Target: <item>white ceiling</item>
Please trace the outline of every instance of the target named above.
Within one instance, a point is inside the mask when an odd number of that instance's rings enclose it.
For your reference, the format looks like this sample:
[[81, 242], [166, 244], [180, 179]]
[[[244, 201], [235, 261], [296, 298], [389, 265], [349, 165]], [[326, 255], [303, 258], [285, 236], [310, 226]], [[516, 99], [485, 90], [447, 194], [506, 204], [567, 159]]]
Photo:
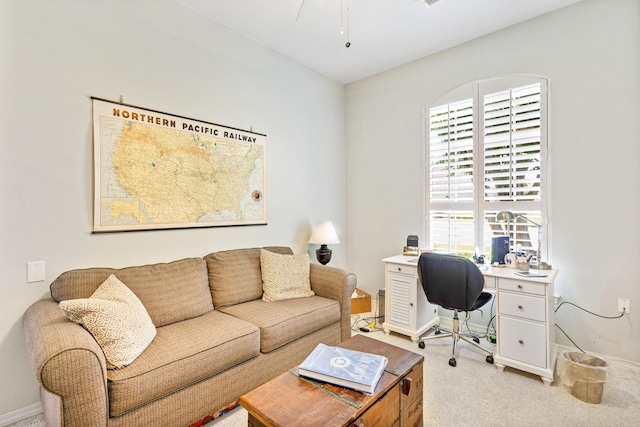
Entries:
[[[179, 3], [216, 22], [232, 29], [291, 58], [298, 63], [315, 70], [330, 78], [346, 84], [398, 66], [577, 2], [582, 0], [438, 0], [430, 7], [422, 0], [175, 0]], [[347, 28], [351, 45], [347, 49]], [[339, 33], [342, 21], [343, 34]], [[347, 27], [347, 2], [349, 6]]]

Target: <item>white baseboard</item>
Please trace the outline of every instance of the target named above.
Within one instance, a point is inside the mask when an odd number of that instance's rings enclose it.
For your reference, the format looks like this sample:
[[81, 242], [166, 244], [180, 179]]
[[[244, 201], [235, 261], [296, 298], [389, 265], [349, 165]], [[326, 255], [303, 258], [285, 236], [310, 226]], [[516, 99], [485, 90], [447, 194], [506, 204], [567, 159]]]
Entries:
[[36, 403], [17, 410], [0, 416], [0, 427], [6, 427], [34, 416], [41, 414], [44, 411], [40, 403]]

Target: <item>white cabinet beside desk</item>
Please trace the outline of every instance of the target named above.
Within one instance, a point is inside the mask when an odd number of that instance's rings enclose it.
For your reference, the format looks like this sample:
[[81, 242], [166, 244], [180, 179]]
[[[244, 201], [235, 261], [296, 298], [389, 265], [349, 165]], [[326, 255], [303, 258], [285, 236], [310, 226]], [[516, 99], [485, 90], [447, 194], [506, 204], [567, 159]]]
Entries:
[[502, 371], [507, 366], [540, 375], [545, 385], [550, 385], [553, 381], [556, 352], [555, 347], [554, 300], [554, 280], [559, 270], [531, 270], [535, 273], [546, 274], [546, 277], [524, 277], [514, 274], [518, 270], [493, 268], [487, 272], [482, 272], [485, 276], [485, 287], [490, 280], [495, 282], [496, 294], [497, 351], [494, 356], [495, 364]]
[[385, 266], [385, 320], [382, 326], [386, 335], [391, 331], [410, 336], [413, 342], [417, 342], [419, 337], [439, 322], [437, 306], [430, 304], [426, 298], [419, 280], [417, 270], [417, 263], [410, 260], [416, 260], [417, 256], [404, 256], [400, 255], [383, 259]]

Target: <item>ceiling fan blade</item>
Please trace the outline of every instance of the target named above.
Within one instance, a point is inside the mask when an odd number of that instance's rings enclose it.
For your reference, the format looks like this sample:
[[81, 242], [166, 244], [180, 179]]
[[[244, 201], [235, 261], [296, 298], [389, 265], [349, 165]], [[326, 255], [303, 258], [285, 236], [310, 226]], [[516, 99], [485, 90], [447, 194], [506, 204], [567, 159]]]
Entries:
[[304, 6], [305, 0], [302, 0], [300, 7], [298, 11], [298, 13], [296, 17], [296, 21], [298, 21], [299, 18], [301, 13]]
[[302, 0], [296, 17], [296, 22], [310, 22], [316, 20], [319, 16], [322, 8], [326, 0]]

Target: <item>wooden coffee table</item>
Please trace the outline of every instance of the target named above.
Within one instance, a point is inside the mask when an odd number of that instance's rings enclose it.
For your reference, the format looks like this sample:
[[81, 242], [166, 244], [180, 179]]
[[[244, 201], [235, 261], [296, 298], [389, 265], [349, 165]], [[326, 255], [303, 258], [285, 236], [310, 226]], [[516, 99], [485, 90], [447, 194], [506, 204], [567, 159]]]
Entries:
[[373, 395], [369, 395], [345, 388], [318, 381], [313, 381], [297, 376], [297, 368], [292, 369], [265, 383], [240, 398], [240, 403], [248, 412], [249, 426], [262, 427], [317, 426], [319, 427], [338, 426], [378, 426], [382, 427], [399, 426], [405, 427], [423, 426], [423, 356], [377, 340], [360, 335], [355, 335], [337, 346], [382, 355], [388, 357], [388, 365]]

